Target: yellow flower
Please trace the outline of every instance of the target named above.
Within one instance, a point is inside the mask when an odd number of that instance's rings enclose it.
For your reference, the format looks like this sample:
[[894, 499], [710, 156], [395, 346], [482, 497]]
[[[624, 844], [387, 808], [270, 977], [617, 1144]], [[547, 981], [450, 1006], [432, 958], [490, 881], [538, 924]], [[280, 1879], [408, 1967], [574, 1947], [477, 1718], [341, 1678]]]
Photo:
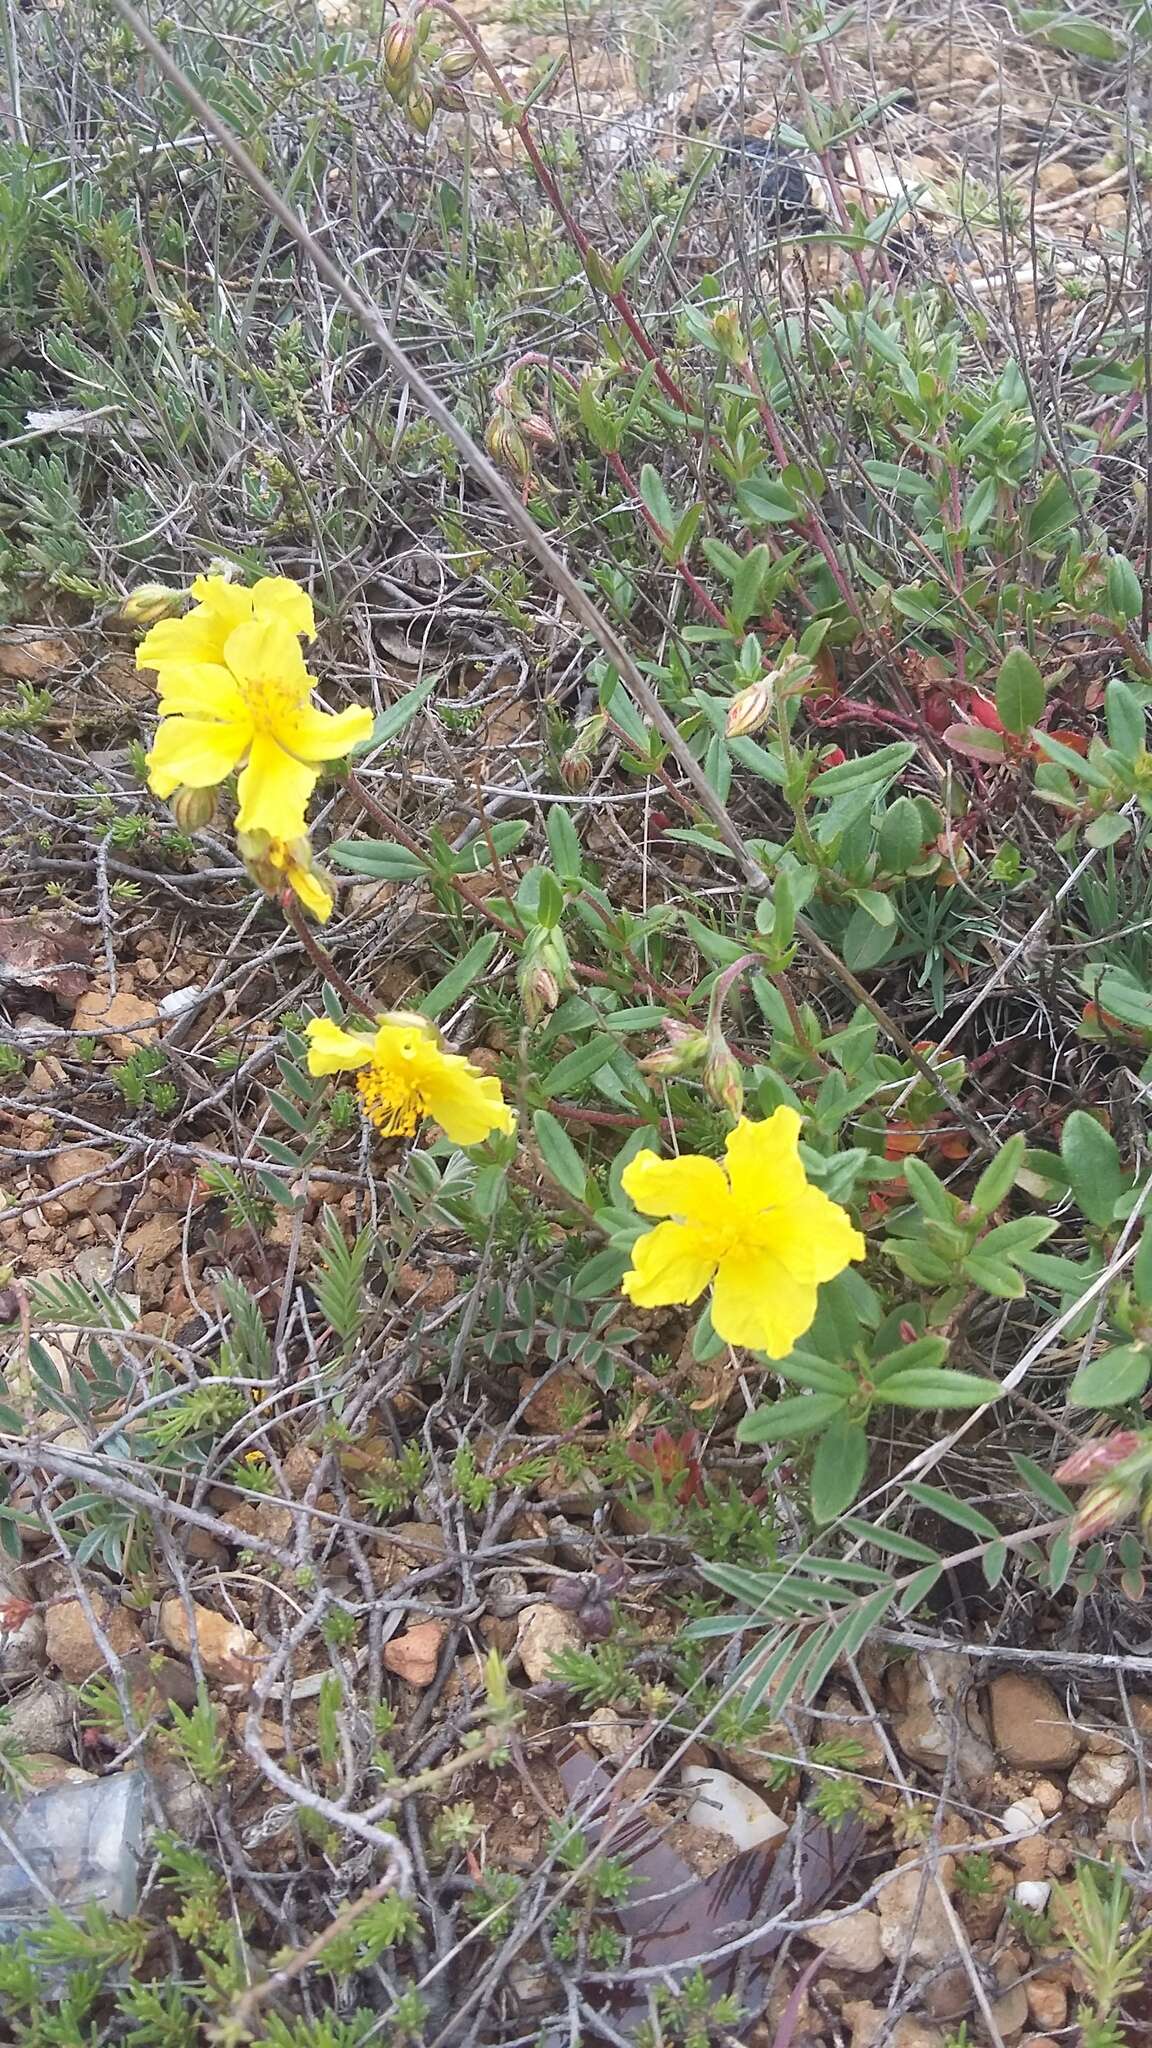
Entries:
[[693, 1302], [712, 1284], [711, 1317], [716, 1332], [725, 1342], [785, 1358], [816, 1316], [818, 1287], [865, 1254], [865, 1241], [843, 1208], [809, 1184], [797, 1152], [801, 1116], [782, 1105], [764, 1122], [741, 1119], [726, 1141], [726, 1168], [706, 1157], [689, 1155], [665, 1161], [643, 1150], [622, 1173], [623, 1187], [642, 1214], [671, 1218], [639, 1237], [632, 1249], [632, 1265], [621, 1281], [624, 1294], [640, 1308]]
[[316, 864], [307, 835], [286, 843], [263, 832], [247, 833], [237, 831], [237, 848], [251, 879], [272, 898], [278, 897], [286, 884], [307, 910], [321, 923], [326, 922], [332, 910], [334, 898], [330, 879]]
[[478, 1071], [464, 1057], [442, 1051], [434, 1028], [419, 1015], [397, 1012], [382, 1016], [373, 1035], [349, 1032], [325, 1017], [308, 1022], [308, 1071], [316, 1077], [354, 1068], [364, 1114], [387, 1136], [412, 1135], [423, 1116], [434, 1119], [453, 1143], [463, 1146], [477, 1145], [494, 1130], [512, 1132], [515, 1118], [504, 1101], [499, 1081]]
[[298, 635], [314, 635], [313, 610], [307, 594], [288, 578], [266, 578], [245, 589], [217, 575], [193, 583], [194, 608], [180, 619], [165, 619], [152, 627], [137, 650], [137, 666], [156, 670], [161, 722], [148, 760], [150, 789], [166, 798], [178, 787], [204, 788], [216, 785], [240, 765], [238, 828], [288, 842], [304, 837], [306, 808], [323, 762], [341, 757], [372, 733], [371, 711], [357, 707], [334, 716], [311, 705], [314, 680], [305, 666]]

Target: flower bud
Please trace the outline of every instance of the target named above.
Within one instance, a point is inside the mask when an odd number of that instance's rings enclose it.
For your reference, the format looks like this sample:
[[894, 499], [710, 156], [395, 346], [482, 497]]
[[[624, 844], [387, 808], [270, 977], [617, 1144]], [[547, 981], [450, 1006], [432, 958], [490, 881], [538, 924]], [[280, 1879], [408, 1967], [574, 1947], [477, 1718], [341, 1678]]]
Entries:
[[409, 90], [405, 103], [405, 111], [409, 124], [416, 133], [423, 136], [429, 132], [435, 114], [435, 106], [431, 95], [424, 86], [417, 84]]
[[391, 27], [384, 41], [382, 55], [386, 72], [399, 82], [407, 78], [412, 69], [416, 52], [416, 37], [414, 28], [410, 20], [400, 20]]
[[477, 60], [475, 52], [468, 46], [462, 45], [445, 53], [441, 59], [439, 67], [442, 77], [451, 81], [459, 81], [469, 76], [476, 66]]
[[602, 714], [594, 714], [577, 731], [571, 744], [559, 761], [559, 774], [566, 787], [574, 792], [580, 792], [588, 787], [592, 777], [593, 760], [606, 732], [606, 720]]
[[1069, 1533], [1073, 1543], [1077, 1544], [1102, 1532], [1125, 1518], [1139, 1500], [1140, 1490], [1138, 1483], [1113, 1478], [1105, 1480], [1091, 1489], [1082, 1500], [1072, 1521]]
[[515, 421], [506, 412], [497, 412], [489, 422], [485, 434], [485, 445], [492, 459], [524, 481], [531, 475], [532, 463], [529, 448]]
[[180, 611], [186, 602], [186, 593], [158, 584], [144, 584], [129, 594], [121, 605], [119, 616], [124, 623], [133, 626], [149, 626]]
[[743, 333], [739, 308], [734, 304], [729, 304], [713, 315], [710, 325], [712, 336], [718, 350], [730, 362], [736, 364], [743, 362], [747, 355], [747, 345]]
[[213, 788], [195, 788], [181, 785], [169, 800], [169, 808], [180, 832], [192, 834], [205, 829], [212, 823], [217, 811], [217, 791]]
[[741, 689], [729, 703], [726, 720], [726, 734], [728, 738], [749, 735], [762, 727], [772, 714], [775, 692], [775, 676], [770, 673]]
[[683, 1076], [696, 1072], [708, 1054], [708, 1039], [704, 1033], [688, 1031], [684, 1036], [645, 1056], [638, 1062], [641, 1072], [657, 1076]]
[[435, 107], [445, 112], [459, 113], [467, 111], [467, 100], [460, 87], [450, 80], [440, 80], [433, 86], [432, 97]]
[[1102, 1477], [1148, 1444], [1147, 1436], [1131, 1430], [1115, 1431], [1106, 1438], [1089, 1438], [1058, 1466], [1053, 1475], [1058, 1482], [1075, 1484]]
[[707, 1054], [702, 1077], [705, 1094], [719, 1107], [726, 1109], [733, 1119], [738, 1120], [743, 1112], [744, 1094], [741, 1068], [724, 1039], [717, 1034], [709, 1037]]
[[519, 993], [527, 1022], [533, 1026], [545, 1015], [554, 1011], [559, 1003], [560, 987], [556, 977], [548, 966], [538, 960], [524, 962], [518, 976]]

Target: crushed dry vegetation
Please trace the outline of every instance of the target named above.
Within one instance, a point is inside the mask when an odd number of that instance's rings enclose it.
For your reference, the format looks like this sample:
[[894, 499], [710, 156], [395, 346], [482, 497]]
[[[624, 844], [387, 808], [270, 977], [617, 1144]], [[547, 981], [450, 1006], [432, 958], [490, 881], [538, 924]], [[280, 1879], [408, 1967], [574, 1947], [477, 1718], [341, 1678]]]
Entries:
[[[28, 2048], [403, 2048], [888, 2048], [1144, 2043], [1152, 2030], [1150, 1512], [1152, 973], [1150, 527], [1152, 20], [1145, 0], [1081, 10], [528, 0], [386, 9], [218, 0], [151, 20], [200, 107], [164, 76], [118, 0], [6, 10], [0, 76], [0, 1353], [0, 2039]], [[288, 622], [206, 677], [186, 592], [202, 576], [212, 603], [259, 617], [266, 577]], [[352, 756], [300, 767], [301, 651]], [[202, 774], [170, 730], [240, 692], [239, 722]], [[223, 121], [302, 221], [292, 235], [220, 146]], [[252, 794], [273, 692], [280, 780]], [[365, 326], [314, 246], [391, 327]]]

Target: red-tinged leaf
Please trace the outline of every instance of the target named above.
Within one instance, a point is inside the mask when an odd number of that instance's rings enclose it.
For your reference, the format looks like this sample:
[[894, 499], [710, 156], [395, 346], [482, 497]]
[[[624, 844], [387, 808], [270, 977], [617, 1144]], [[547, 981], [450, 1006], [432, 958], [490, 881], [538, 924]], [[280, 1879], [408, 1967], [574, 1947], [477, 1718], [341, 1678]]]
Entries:
[[975, 760], [993, 763], [1002, 762], [1006, 756], [1003, 736], [978, 725], [955, 724], [948, 727], [943, 736], [945, 743], [958, 753]]

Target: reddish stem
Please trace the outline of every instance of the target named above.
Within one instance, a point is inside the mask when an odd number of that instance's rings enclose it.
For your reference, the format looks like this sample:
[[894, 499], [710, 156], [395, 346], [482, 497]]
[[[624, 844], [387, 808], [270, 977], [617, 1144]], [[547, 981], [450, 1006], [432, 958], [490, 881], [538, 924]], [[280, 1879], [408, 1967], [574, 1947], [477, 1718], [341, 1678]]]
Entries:
[[[635, 481], [618, 453], [609, 450], [607, 457], [609, 465], [628, 494], [636, 500], [637, 507], [644, 522], [659, 541], [662, 547], [666, 547], [671, 537], [651, 513], [642, 498]], [[728, 631], [726, 618], [682, 558], [675, 561], [673, 565], [688, 587], [698, 607], [705, 615]]]

